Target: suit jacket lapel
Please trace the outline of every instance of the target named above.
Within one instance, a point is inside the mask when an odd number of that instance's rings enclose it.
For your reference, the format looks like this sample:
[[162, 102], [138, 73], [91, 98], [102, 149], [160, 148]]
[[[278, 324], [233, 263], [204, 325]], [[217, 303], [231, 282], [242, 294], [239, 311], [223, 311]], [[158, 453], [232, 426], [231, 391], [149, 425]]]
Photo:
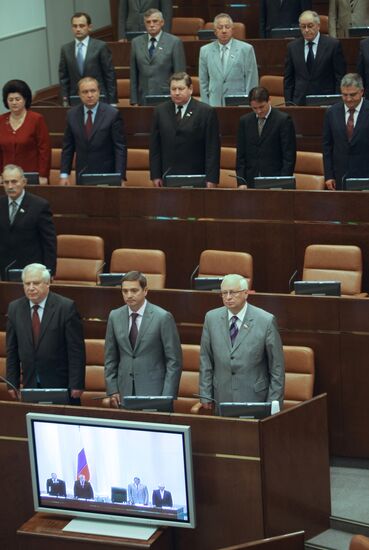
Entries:
[[182, 119], [181, 124], [188, 124], [192, 117], [196, 115], [197, 106], [196, 102], [192, 97], [189, 103]]
[[[305, 77], [309, 78], [310, 77], [309, 73], [307, 69], [305, 58], [305, 41], [302, 37], [298, 45], [298, 56], [302, 65], [303, 69], [305, 73]], [[315, 67], [315, 62], [314, 65]]]
[[[29, 204], [28, 195], [26, 191], [25, 194], [18, 209], [12, 224], [10, 227], [14, 227], [20, 219], [20, 218], [26, 214], [28, 209]], [[8, 214], [7, 218], [9, 221], [9, 208], [8, 210]]]
[[22, 304], [22, 313], [20, 318], [24, 320], [23, 334], [24, 338], [28, 341], [30, 347], [32, 348], [33, 346], [33, 335], [32, 331], [31, 312], [29, 301], [26, 297], [23, 301]]
[[138, 348], [141, 342], [144, 337], [145, 333], [150, 325], [154, 317], [154, 313], [150, 303], [148, 302], [147, 301], [145, 309], [141, 322], [135, 347], [136, 350]]
[[353, 143], [355, 139], [356, 139], [360, 132], [361, 127], [365, 119], [367, 119], [369, 112], [368, 114], [368, 109], [364, 101], [358, 115], [352, 136], [351, 143]]
[[89, 137], [89, 141], [90, 141], [94, 138], [93, 137], [99, 128], [102, 122], [104, 116], [105, 106], [100, 102], [97, 109], [91, 133]]
[[248, 305], [247, 308], [245, 316], [243, 320], [237, 336], [233, 347], [233, 351], [235, 351], [245, 340], [249, 335], [251, 331], [253, 324], [253, 316], [251, 311], [250, 313], [250, 305]]
[[221, 62], [219, 41], [217, 40], [213, 42], [212, 47], [212, 55], [210, 61], [210, 62], [214, 64], [218, 71], [221, 76], [223, 77], [223, 72]]
[[220, 326], [220, 330], [221, 336], [224, 340], [227, 347], [227, 350], [230, 352], [232, 348], [231, 345], [229, 327], [228, 312], [227, 308], [224, 307], [222, 312], [221, 313]]
[[88, 76], [88, 74], [86, 74], [86, 68], [90, 59], [94, 52], [95, 46], [94, 40], [90, 37], [89, 39], [85, 57], [83, 67], [83, 76]]
[[[55, 303], [53, 295], [49, 293], [48, 297], [46, 301], [44, 311], [42, 317], [39, 337], [36, 348], [37, 349], [45, 333], [46, 329], [49, 325], [55, 313]], [[32, 329], [31, 332], [32, 334]]]
[[234, 62], [239, 53], [238, 50], [235, 40], [232, 40], [231, 45], [228, 56], [225, 74], [224, 73], [224, 77], [227, 77], [231, 70]]

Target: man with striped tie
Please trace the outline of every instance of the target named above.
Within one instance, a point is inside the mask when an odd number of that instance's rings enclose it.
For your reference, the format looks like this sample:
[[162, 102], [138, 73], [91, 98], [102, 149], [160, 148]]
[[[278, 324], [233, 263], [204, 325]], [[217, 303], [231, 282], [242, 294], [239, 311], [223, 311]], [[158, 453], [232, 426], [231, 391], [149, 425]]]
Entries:
[[201, 341], [200, 364], [200, 382], [199, 391], [203, 407], [207, 409], [213, 409], [213, 403], [217, 405], [221, 402], [262, 402], [278, 400], [282, 405], [284, 393], [284, 361], [282, 344], [275, 318], [272, 314], [247, 303], [248, 291], [248, 281], [237, 273], [224, 276], [220, 292], [224, 306], [210, 311], [206, 314]]
[[329, 34], [334, 37], [341, 38], [345, 38], [349, 36], [349, 27], [358, 27], [369, 26], [369, 4], [368, 0], [329, 0], [329, 13], [328, 17], [329, 25]]

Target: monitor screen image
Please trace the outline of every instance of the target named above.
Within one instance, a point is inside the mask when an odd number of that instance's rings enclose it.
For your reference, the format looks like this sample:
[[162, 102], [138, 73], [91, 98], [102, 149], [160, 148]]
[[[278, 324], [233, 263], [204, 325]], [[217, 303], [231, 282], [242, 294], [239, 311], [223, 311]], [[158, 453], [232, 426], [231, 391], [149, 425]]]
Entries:
[[254, 185], [255, 189], [296, 189], [296, 184], [294, 176], [278, 176], [274, 177], [268, 176], [259, 176], [254, 178]]
[[[191, 431], [189, 426], [44, 414], [27, 413], [27, 424], [34, 505], [36, 511], [72, 516], [90, 525], [91, 529], [82, 532], [96, 532], [96, 524], [115, 526], [120, 522], [124, 533], [125, 527], [146, 528], [161, 525], [195, 528], [195, 513], [192, 466]], [[80, 531], [78, 527], [68, 529]]]

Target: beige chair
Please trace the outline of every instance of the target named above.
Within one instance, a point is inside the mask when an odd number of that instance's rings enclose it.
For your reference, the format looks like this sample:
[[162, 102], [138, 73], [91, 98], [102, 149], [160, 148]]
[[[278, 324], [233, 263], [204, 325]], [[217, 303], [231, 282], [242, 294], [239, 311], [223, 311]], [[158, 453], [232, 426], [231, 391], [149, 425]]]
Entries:
[[369, 550], [369, 540], [366, 536], [360, 535], [357, 535], [353, 536], [350, 542], [349, 550]]
[[[61, 156], [62, 148], [52, 148], [51, 153], [51, 167], [49, 175], [49, 185], [60, 185], [60, 176]], [[75, 175], [75, 171], [74, 169], [71, 171], [70, 178], [70, 183], [75, 186], [76, 180]], [[73, 162], [73, 167], [75, 167], [75, 159]]]
[[236, 165], [236, 147], [221, 147], [220, 172], [220, 179], [218, 187], [221, 188], [237, 188], [237, 180], [234, 176], [236, 175], [235, 169]]
[[166, 261], [165, 254], [162, 250], [135, 249], [121, 248], [113, 251], [111, 259], [110, 268], [110, 273], [125, 273], [129, 271], [136, 270], [141, 271], [146, 276], [149, 289], [161, 289], [165, 288], [166, 270]]
[[327, 15], [320, 15], [320, 33], [323, 34], [329, 34], [329, 19]]
[[199, 402], [199, 399], [193, 396], [199, 392], [199, 371], [200, 349], [200, 345], [188, 344], [182, 344], [183, 364], [183, 368], [181, 376], [179, 389], [178, 398], [174, 403], [174, 412], [183, 414], [190, 413], [192, 408]]
[[197, 76], [191, 76], [192, 84], [193, 88], [193, 92], [192, 96], [196, 99], [200, 100], [200, 88], [199, 77]]
[[322, 153], [315, 152], [297, 151], [295, 170], [294, 174], [296, 181], [296, 188], [300, 190], [321, 190], [325, 189], [325, 183]]
[[283, 76], [269, 75], [263, 75], [260, 79], [260, 86], [265, 87], [269, 92], [272, 105], [276, 106], [280, 106], [285, 105], [283, 80], [284, 80]]
[[106, 396], [105, 380], [104, 375], [104, 339], [85, 339], [86, 353], [86, 363], [85, 386], [84, 394], [82, 394], [81, 401], [82, 406], [99, 407], [103, 406], [103, 397]]
[[130, 79], [126, 78], [121, 78], [123, 79], [117, 79], [117, 84], [118, 106], [120, 107], [126, 107], [130, 106]]
[[315, 372], [314, 353], [311, 348], [302, 346], [283, 346], [283, 350], [285, 363], [285, 392], [283, 408], [286, 409], [313, 397], [313, 393]]
[[126, 178], [125, 187], [154, 187], [150, 178], [149, 159], [149, 149], [128, 149]]
[[360, 247], [349, 245], [325, 245], [316, 244], [306, 247], [305, 254], [302, 280], [307, 281], [336, 280], [341, 282], [341, 295], [348, 297], [364, 297], [368, 294], [361, 291], [362, 277], [362, 255]]
[[249, 289], [252, 289], [253, 279], [253, 259], [250, 254], [243, 252], [226, 251], [216, 250], [204, 250], [200, 256], [198, 277], [216, 277], [223, 276], [229, 273], [236, 273], [245, 277], [248, 281]]
[[57, 235], [57, 265], [54, 283], [62, 284], [95, 285], [97, 281], [98, 276], [102, 271], [104, 264], [104, 242], [102, 238], [98, 236], [82, 235]]
[[198, 40], [197, 32], [204, 27], [204, 19], [197, 17], [172, 17], [172, 27], [171, 32], [180, 38], [184, 41]]
[[[241, 40], [245, 40], [246, 38], [246, 28], [244, 23], [240, 22], [234, 22], [233, 25], [233, 37], [236, 39]], [[204, 26], [205, 29], [214, 29], [214, 23], [212, 22], [206, 22]]]

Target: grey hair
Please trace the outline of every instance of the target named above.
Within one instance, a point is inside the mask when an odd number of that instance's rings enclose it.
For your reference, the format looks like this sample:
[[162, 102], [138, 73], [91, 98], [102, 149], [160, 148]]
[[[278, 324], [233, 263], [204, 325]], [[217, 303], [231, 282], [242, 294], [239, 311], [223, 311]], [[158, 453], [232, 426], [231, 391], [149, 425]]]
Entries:
[[47, 269], [45, 265], [38, 263], [31, 263], [33, 264], [29, 264], [25, 267], [24, 268], [22, 272], [22, 281], [24, 282], [26, 275], [31, 274], [33, 273], [38, 274], [41, 276], [43, 282], [48, 283], [50, 282], [50, 278], [51, 278], [49, 270]]

